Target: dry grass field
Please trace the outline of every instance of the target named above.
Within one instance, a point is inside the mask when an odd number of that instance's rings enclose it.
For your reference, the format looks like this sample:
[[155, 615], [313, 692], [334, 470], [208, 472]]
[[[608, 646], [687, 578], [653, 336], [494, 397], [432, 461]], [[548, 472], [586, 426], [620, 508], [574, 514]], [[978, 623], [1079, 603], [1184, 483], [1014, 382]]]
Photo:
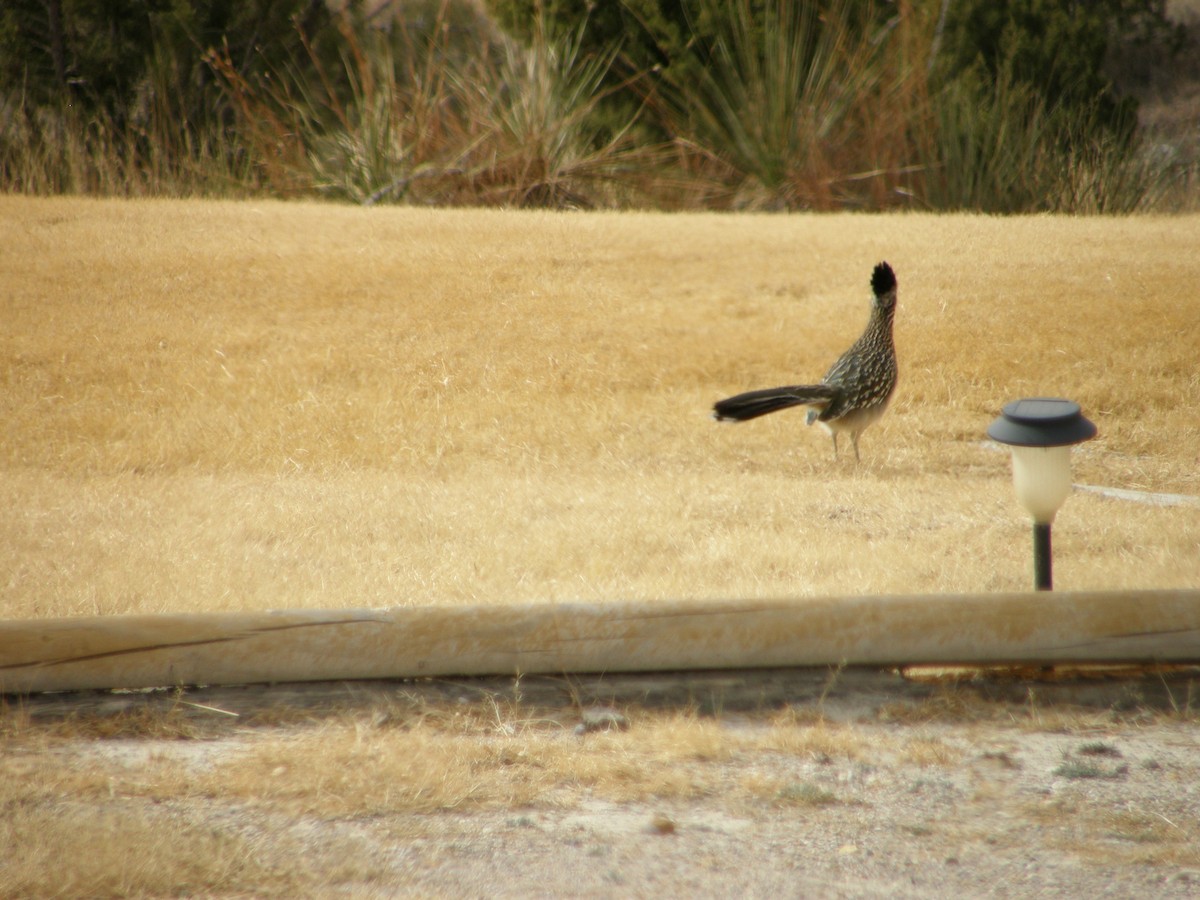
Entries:
[[[1031, 582], [1028, 525], [1012, 494], [1008, 457], [982, 437], [1004, 401], [1034, 394], [1071, 396], [1099, 426], [1100, 436], [1074, 453], [1080, 484], [1200, 495], [1199, 218], [991, 218], [972, 216], [774, 216], [563, 214], [351, 208], [316, 204], [0, 199], [0, 255], [4, 437], [0, 449], [0, 553], [5, 617], [482, 602], [1023, 590]], [[890, 413], [863, 437], [861, 466], [793, 412], [731, 427], [708, 418], [712, 401], [743, 389], [817, 378], [866, 322], [870, 266], [887, 258], [901, 279], [897, 334], [902, 379]], [[1076, 492], [1056, 521], [1056, 585], [1063, 589], [1196, 586], [1200, 579], [1200, 506], [1153, 506]]]
[[[1077, 483], [1158, 494], [1200, 495], [1200, 217], [1100, 219], [953, 216], [560, 214], [349, 207], [300, 204], [0, 198], [0, 409], [0, 616], [5, 618], [308, 607], [1025, 590], [1031, 582], [1028, 524], [1012, 493], [1008, 457], [982, 437], [1005, 401], [1038, 393], [1075, 398], [1101, 432], [1074, 454]], [[45, 724], [14, 703], [0, 709], [0, 896], [784, 895], [843, 896], [1188, 896], [1200, 881], [1195, 700], [1162, 713], [1059, 710], [986, 703], [955, 692], [922, 706], [831, 714], [794, 708], [748, 719], [632, 711], [629, 731], [576, 737], [571, 721], [514, 705], [429, 707], [400, 701], [323, 717], [266, 719], [189, 709], [219, 725], [199, 726], [181, 710]], [[871, 266], [886, 258], [901, 280], [897, 335], [902, 379], [891, 411], [863, 437], [861, 465], [795, 411], [732, 427], [709, 419], [711, 402], [744, 389], [818, 378], [866, 321]], [[1160, 505], [1076, 490], [1055, 522], [1055, 577], [1059, 589], [1200, 586], [1200, 504]]]

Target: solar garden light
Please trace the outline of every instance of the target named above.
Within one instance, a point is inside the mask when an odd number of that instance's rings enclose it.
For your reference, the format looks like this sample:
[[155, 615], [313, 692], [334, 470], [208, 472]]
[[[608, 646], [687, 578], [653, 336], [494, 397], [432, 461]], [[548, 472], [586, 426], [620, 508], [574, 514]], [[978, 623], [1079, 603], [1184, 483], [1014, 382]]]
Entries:
[[1079, 404], [1069, 400], [1054, 398], [1027, 398], [1008, 403], [1003, 407], [1002, 414], [987, 428], [987, 435], [995, 441], [1011, 446], [1014, 485], [1018, 500], [1033, 518], [1035, 586], [1037, 590], [1052, 590], [1051, 525], [1056, 513], [1071, 492], [1070, 447], [1090, 439], [1097, 433], [1096, 426], [1082, 415]]

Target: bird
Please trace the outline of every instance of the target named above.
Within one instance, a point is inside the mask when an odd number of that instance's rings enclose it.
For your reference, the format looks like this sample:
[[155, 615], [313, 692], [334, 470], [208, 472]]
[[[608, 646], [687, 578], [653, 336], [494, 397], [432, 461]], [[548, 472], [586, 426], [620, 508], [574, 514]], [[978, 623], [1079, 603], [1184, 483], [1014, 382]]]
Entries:
[[857, 341], [834, 362], [818, 384], [797, 385], [749, 391], [717, 402], [713, 408], [713, 417], [719, 421], [746, 421], [780, 410], [802, 405], [808, 405], [807, 423], [820, 422], [832, 435], [835, 460], [838, 454], [838, 434], [849, 431], [856, 461], [860, 461], [858, 442], [860, 434], [883, 415], [894, 392], [899, 375], [893, 335], [893, 325], [897, 299], [897, 278], [888, 262], [881, 262], [874, 267], [871, 278], [873, 299], [870, 317], [865, 329]]

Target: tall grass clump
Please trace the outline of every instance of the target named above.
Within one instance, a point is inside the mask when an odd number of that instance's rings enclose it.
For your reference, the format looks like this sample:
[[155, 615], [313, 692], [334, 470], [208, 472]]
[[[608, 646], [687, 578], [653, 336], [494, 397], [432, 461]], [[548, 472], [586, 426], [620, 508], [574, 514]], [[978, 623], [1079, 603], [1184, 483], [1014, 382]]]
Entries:
[[648, 156], [628, 139], [628, 124], [607, 134], [592, 113], [605, 95], [604, 83], [613, 55], [583, 53], [577, 33], [552, 34], [540, 27], [528, 48], [495, 31], [470, 48], [455, 47], [443, 3], [432, 26], [424, 31], [386, 28], [348, 12], [340, 13], [338, 55], [331, 67], [311, 47], [306, 58], [280, 68], [271, 78], [254, 82], [242, 77], [227, 54], [215, 53], [208, 57], [238, 111], [238, 129], [266, 182], [279, 194], [316, 192], [365, 204], [387, 200], [426, 204], [542, 206], [552, 207], [613, 205], [616, 179], [629, 174], [631, 160]]
[[135, 196], [245, 195], [260, 190], [236, 137], [226, 129], [225, 103], [200, 58], [208, 24], [224, 21], [232, 30], [245, 15], [255, 26], [233, 40], [245, 66], [273, 51], [259, 47], [277, 44], [281, 28], [291, 28], [282, 3], [267, 11], [237, 7], [218, 11], [213, 4], [179, 3], [151, 11], [146, 3], [42, 4], [25, 0], [13, 0], [11, 9], [0, 15], [0, 189], [29, 194], [81, 194]]
[[924, 171], [922, 195], [925, 205], [936, 210], [970, 210], [994, 213], [1051, 212], [1086, 213], [1127, 213], [1154, 207], [1168, 191], [1173, 172], [1155, 164], [1142, 151], [1136, 135], [1120, 135], [1095, 129], [1089, 108], [1071, 109], [1058, 106], [1013, 77], [1008, 67], [992, 82], [965, 76], [953, 80], [931, 97], [931, 127], [918, 144]]
[[598, 114], [599, 106], [612, 90], [604, 86], [616, 53], [590, 54], [582, 45], [582, 29], [558, 36], [548, 34], [543, 21], [528, 48], [507, 40], [491, 79], [456, 78], [458, 90], [469, 99], [468, 108], [480, 111], [486, 139], [475, 153], [471, 173], [482, 201], [521, 206], [576, 206], [617, 205], [639, 186], [645, 167], [653, 165], [656, 148], [636, 145], [632, 133], [637, 114], [614, 125]]
[[888, 204], [889, 178], [904, 170], [902, 128], [889, 105], [910, 89], [907, 74], [895, 71], [886, 51], [888, 36], [899, 20], [877, 24], [872, 16], [855, 15], [856, 5], [836, 0], [822, 12], [816, 4], [797, 4], [772, 0], [760, 5], [744, 0], [731, 6], [710, 0], [687, 5], [692, 23], [721, 22], [724, 27], [712, 32], [696, 30], [689, 48], [699, 65], [665, 67], [657, 84], [658, 109], [668, 130], [683, 147], [717, 164], [734, 207], [767, 209], [830, 208]]
[[251, 194], [257, 187], [252, 172], [222, 129], [213, 123], [199, 123], [194, 127], [181, 126], [177, 108], [161, 100], [169, 95], [168, 81], [147, 91], [148, 102], [156, 104], [131, 122], [122, 122], [99, 111], [86, 111], [69, 106], [34, 103], [26, 94], [0, 99], [0, 189], [25, 195], [80, 194], [112, 196], [227, 196]]
[[1004, 76], [992, 84], [977, 84], [967, 79], [956, 79], [931, 98], [930, 129], [919, 140], [924, 172], [922, 199], [929, 208], [944, 210], [977, 210], [987, 212], [1005, 212], [1036, 208], [1040, 201], [1049, 202], [1061, 173], [1055, 170], [1055, 153], [1047, 151], [1053, 137], [1051, 118], [1046, 102], [1028, 87]]

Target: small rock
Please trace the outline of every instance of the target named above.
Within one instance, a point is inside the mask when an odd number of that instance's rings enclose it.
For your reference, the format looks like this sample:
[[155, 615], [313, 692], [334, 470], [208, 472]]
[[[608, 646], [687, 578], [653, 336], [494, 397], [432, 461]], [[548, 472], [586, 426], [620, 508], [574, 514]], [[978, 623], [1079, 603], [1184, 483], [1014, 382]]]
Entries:
[[652, 833], [663, 835], [670, 835], [676, 833], [676, 824], [672, 819], [660, 813], [654, 815], [648, 830]]

